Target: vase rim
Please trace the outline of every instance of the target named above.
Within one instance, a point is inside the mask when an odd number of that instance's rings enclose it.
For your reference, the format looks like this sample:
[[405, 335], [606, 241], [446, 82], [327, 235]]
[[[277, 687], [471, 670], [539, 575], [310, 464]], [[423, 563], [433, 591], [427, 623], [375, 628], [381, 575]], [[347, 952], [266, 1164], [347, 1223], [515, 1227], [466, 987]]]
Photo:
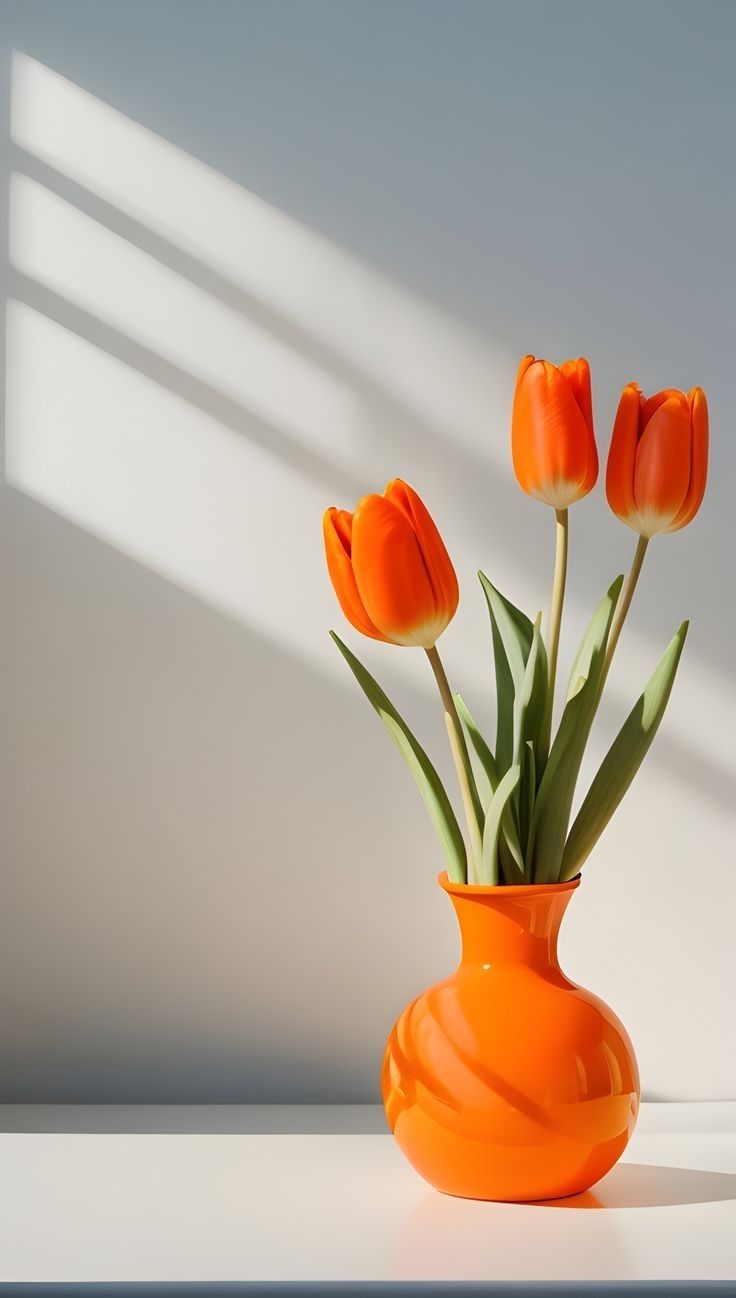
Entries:
[[538, 883], [518, 885], [490, 885], [466, 884], [452, 881], [445, 870], [438, 875], [438, 882], [444, 891], [451, 895], [463, 896], [469, 898], [483, 896], [511, 897], [516, 896], [547, 895], [570, 892], [580, 886], [581, 874], [576, 875], [573, 879], [553, 884]]

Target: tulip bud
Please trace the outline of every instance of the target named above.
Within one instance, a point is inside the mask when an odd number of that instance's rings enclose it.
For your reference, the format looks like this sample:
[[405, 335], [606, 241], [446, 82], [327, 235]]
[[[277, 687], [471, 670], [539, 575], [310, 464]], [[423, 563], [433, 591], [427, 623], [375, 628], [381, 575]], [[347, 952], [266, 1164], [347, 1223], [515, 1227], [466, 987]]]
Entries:
[[606, 486], [609, 505], [620, 519], [647, 539], [659, 533], [677, 530], [691, 521], [701, 504], [706, 486], [708, 454], [708, 410], [705, 394], [701, 388], [693, 388], [688, 395], [676, 389], [666, 389], [646, 399], [635, 382], [624, 387], [616, 416], [608, 460]]
[[383, 495], [368, 495], [359, 502], [354, 514], [331, 508], [324, 514], [323, 525], [327, 566], [339, 602], [347, 619], [363, 634], [395, 644], [431, 648], [454, 616], [459, 598], [455, 572], [439, 532], [420, 498], [409, 485], [396, 478], [388, 484]]
[[519, 365], [512, 415], [512, 453], [514, 468], [519, 484], [527, 493], [559, 510], [565, 509], [588, 493], [595, 484], [599, 472], [593, 425], [589, 362], [583, 358], [565, 361], [559, 368], [547, 361], [525, 356]]

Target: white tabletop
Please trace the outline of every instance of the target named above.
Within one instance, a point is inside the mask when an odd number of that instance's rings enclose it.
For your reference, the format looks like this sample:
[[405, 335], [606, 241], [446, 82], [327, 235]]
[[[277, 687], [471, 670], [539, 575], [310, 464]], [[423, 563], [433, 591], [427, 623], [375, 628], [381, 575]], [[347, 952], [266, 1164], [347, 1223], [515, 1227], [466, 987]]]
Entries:
[[602, 1282], [618, 1282], [608, 1293], [642, 1292], [635, 1284], [654, 1281], [692, 1284], [692, 1294], [736, 1292], [736, 1108], [736, 1104], [646, 1105], [624, 1161], [589, 1193], [551, 1205], [490, 1204], [457, 1200], [435, 1193], [412, 1171], [383, 1127], [382, 1112], [371, 1108], [199, 1107], [0, 1106], [0, 1257], [0, 1294], [21, 1283], [135, 1282], [141, 1285], [240, 1282], [246, 1292], [278, 1292], [267, 1285], [338, 1283], [335, 1293], [348, 1294], [354, 1284], [393, 1293], [409, 1282], [506, 1282], [497, 1292], [521, 1293], [508, 1283], [586, 1282], [581, 1293]]

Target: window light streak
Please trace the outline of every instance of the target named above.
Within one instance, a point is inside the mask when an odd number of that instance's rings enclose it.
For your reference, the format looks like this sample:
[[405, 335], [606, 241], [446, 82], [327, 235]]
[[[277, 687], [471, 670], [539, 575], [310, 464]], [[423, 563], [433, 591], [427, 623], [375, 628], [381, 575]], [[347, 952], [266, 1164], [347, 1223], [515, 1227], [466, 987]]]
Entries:
[[[281, 642], [292, 642], [296, 626], [306, 654], [320, 650], [335, 609], [323, 570], [319, 530], [323, 491], [274, 457], [60, 325], [20, 303], [8, 303], [6, 475], [9, 483], [206, 602]], [[293, 557], [314, 536], [313, 554], [295, 577]]]
[[213, 387], [309, 446], [352, 466], [359, 455], [359, 402], [354, 392], [238, 312], [226, 306], [26, 176], [14, 174], [11, 183], [10, 220], [10, 260], [14, 267]]
[[501, 375], [505, 381], [516, 357], [501, 355], [473, 331], [400, 288], [324, 238], [25, 54], [13, 53], [11, 129], [14, 142], [216, 270], [324, 346], [335, 357], [351, 365], [415, 417], [457, 439], [473, 444], [507, 470], [506, 437], [488, 436]]

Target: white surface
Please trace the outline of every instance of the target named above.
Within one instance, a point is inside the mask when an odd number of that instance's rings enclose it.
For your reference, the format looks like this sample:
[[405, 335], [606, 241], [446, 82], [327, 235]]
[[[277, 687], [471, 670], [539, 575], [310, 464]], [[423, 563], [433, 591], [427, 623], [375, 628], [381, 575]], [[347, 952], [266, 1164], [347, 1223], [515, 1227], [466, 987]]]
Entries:
[[[642, 1124], [621, 1164], [590, 1193], [552, 1205], [485, 1204], [452, 1199], [433, 1192], [409, 1168], [389, 1135], [311, 1134], [94, 1134], [10, 1132], [0, 1136], [0, 1281], [344, 1281], [477, 1280], [560, 1281], [731, 1280], [736, 1278], [736, 1105], [645, 1106]], [[226, 1120], [257, 1129], [279, 1119], [273, 1110], [229, 1112]], [[198, 1114], [161, 1109], [160, 1126], [195, 1127]], [[80, 1115], [46, 1110], [38, 1114], [41, 1125], [79, 1126]], [[0, 1126], [28, 1126], [32, 1113], [0, 1110]], [[109, 1126], [133, 1125], [134, 1113], [108, 1111]], [[342, 1125], [342, 1115], [323, 1110], [317, 1117], [321, 1126]], [[103, 1126], [104, 1111], [97, 1108], [92, 1124]], [[199, 1115], [207, 1126], [213, 1119], [206, 1109]], [[283, 1115], [291, 1124], [298, 1112]], [[152, 1110], [142, 1116], [150, 1127]]]

